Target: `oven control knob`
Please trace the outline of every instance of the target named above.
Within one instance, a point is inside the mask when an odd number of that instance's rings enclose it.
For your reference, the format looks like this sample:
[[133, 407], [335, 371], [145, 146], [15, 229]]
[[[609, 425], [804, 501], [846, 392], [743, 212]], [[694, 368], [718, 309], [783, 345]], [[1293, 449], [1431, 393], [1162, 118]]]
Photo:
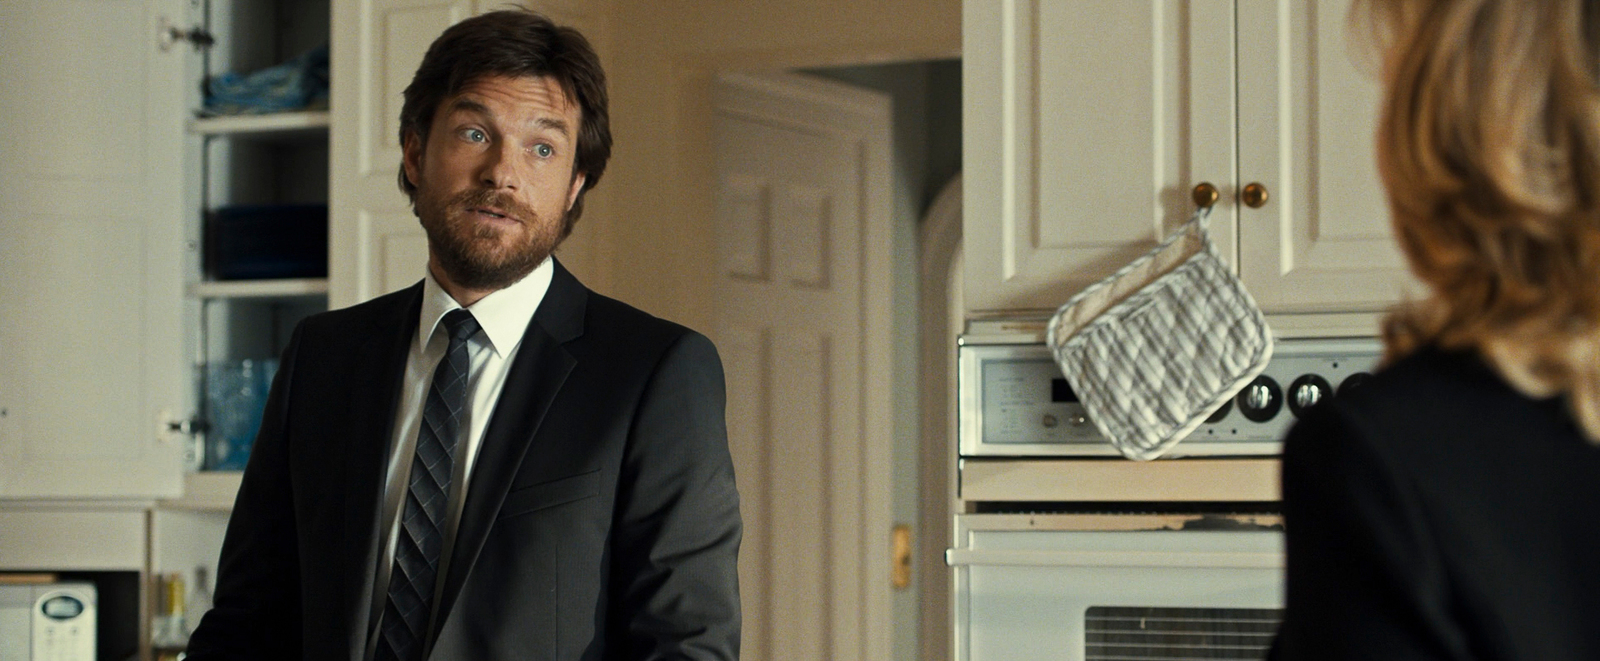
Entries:
[[1058, 419], [1055, 415], [1046, 413], [1042, 416], [1041, 423], [1047, 429], [1056, 427], [1059, 423]]
[[1088, 422], [1088, 418], [1084, 413], [1078, 412], [1079, 413], [1074, 413], [1068, 417], [1068, 422], [1071, 426], [1076, 427], [1082, 426]]
[[1357, 372], [1345, 378], [1338, 387], [1337, 393], [1342, 396], [1354, 389], [1361, 387], [1367, 380], [1371, 378], [1371, 374], [1366, 372]]
[[1289, 386], [1288, 406], [1296, 418], [1302, 417], [1306, 411], [1320, 402], [1333, 396], [1334, 392], [1330, 384], [1320, 376], [1313, 374], [1306, 374], [1299, 377]]
[[1283, 403], [1282, 389], [1271, 377], [1263, 375], [1258, 377], [1245, 387], [1236, 398], [1241, 414], [1253, 422], [1264, 422], [1271, 419], [1281, 410]]

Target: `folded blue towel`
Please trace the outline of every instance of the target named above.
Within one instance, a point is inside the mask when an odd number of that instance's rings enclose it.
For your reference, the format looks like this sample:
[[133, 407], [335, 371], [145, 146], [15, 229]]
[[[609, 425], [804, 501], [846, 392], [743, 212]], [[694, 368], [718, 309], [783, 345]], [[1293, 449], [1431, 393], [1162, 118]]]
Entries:
[[283, 63], [246, 75], [228, 72], [214, 76], [206, 82], [206, 96], [201, 115], [261, 114], [292, 111], [326, 104], [329, 80], [329, 47], [324, 44]]

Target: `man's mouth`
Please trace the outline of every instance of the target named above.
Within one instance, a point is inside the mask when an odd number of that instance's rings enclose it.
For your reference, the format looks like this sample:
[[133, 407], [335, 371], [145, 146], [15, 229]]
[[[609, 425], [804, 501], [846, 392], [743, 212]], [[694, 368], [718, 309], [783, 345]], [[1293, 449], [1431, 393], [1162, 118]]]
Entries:
[[502, 219], [515, 220], [497, 208], [476, 207], [469, 210], [471, 211], [497, 219]]

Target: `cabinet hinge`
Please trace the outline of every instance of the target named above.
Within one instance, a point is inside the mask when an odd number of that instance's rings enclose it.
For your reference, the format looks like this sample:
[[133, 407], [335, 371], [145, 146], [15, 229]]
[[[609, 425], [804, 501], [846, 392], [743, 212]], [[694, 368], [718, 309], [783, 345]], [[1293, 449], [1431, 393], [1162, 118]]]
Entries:
[[198, 26], [190, 27], [186, 29], [173, 24], [170, 19], [161, 16], [158, 28], [158, 43], [162, 52], [168, 52], [179, 42], [188, 42], [197, 50], [204, 50], [215, 43], [215, 38], [211, 33]]
[[184, 438], [196, 436], [205, 432], [207, 426], [205, 421], [197, 416], [193, 416], [180, 418], [164, 410], [158, 421], [160, 435], [164, 440], [173, 441], [183, 440]]

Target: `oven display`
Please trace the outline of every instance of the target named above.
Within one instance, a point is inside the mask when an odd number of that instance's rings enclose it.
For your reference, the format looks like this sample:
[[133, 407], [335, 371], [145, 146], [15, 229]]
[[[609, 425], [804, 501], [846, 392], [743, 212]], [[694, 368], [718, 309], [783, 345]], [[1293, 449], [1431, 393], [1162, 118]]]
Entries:
[[983, 431], [986, 442], [1010, 444], [1092, 442], [1100, 438], [1098, 430], [1089, 422], [1079, 401], [1053, 361], [1046, 359], [985, 360], [982, 370]]

